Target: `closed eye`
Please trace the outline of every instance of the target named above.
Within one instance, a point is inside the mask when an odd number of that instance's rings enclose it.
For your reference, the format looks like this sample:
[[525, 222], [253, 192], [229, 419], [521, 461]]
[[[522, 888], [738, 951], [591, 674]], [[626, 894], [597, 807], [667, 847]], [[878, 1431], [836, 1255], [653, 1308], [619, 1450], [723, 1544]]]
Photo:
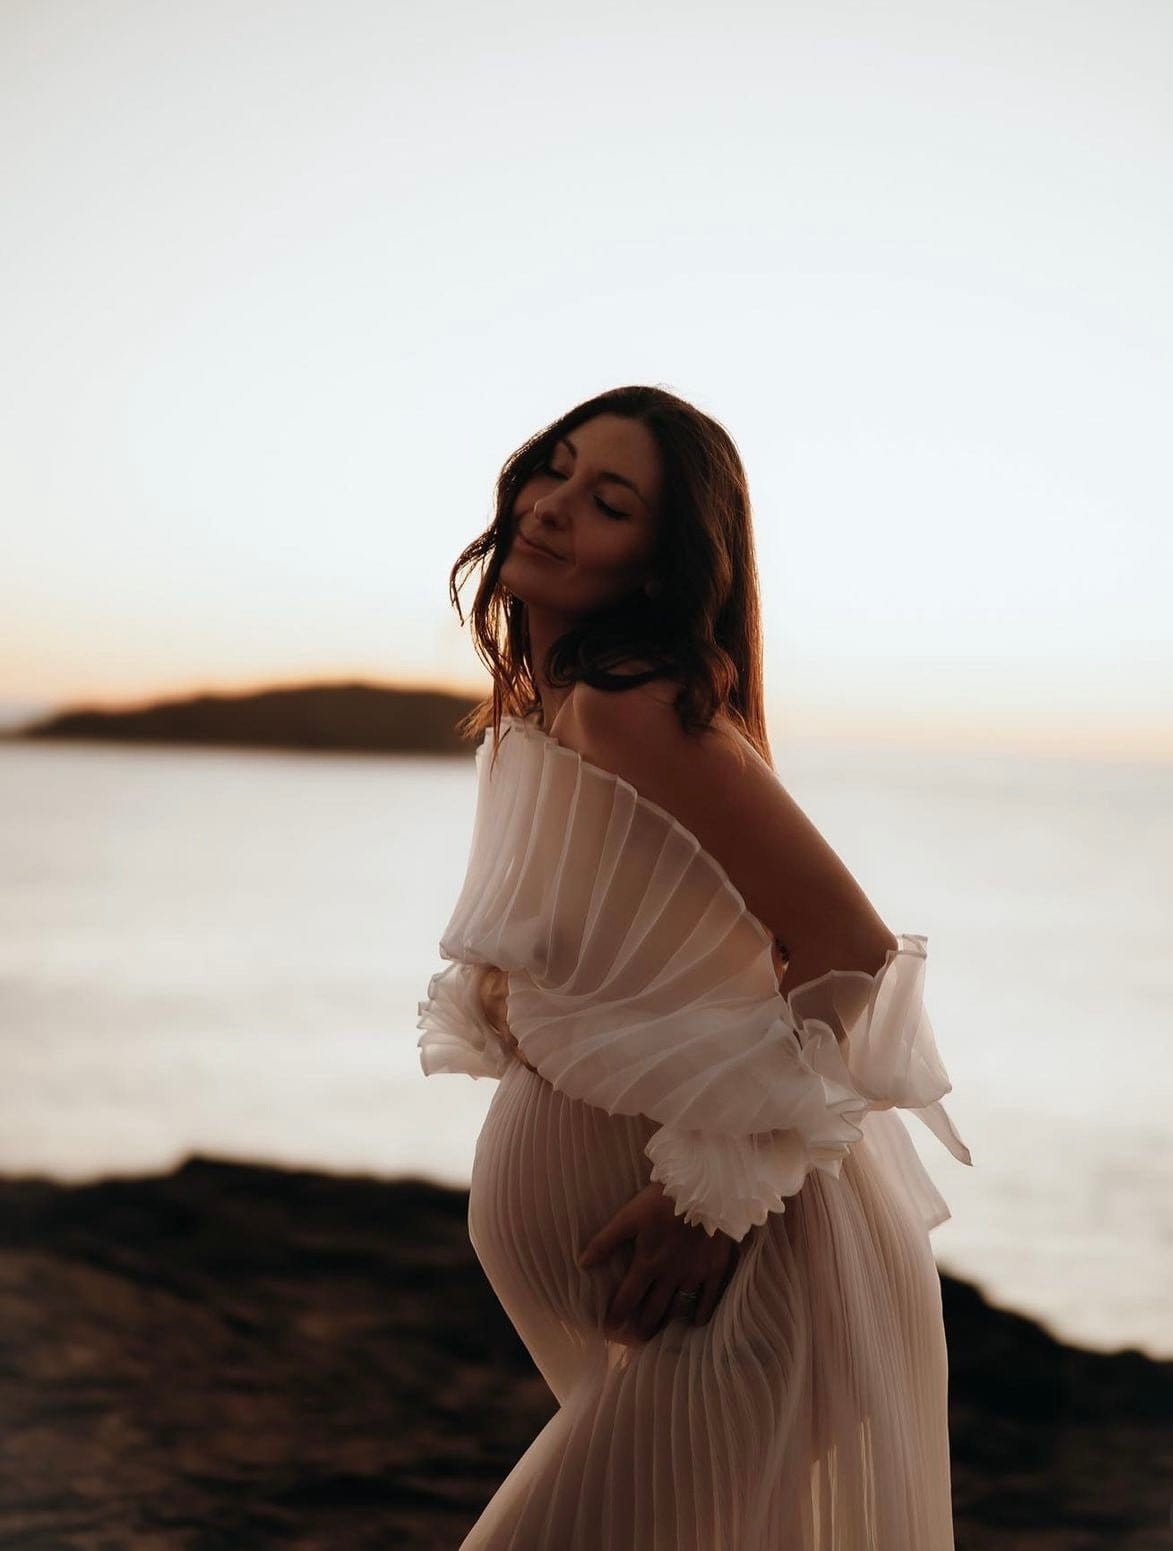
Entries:
[[[617, 518], [626, 518], [629, 514], [620, 509], [613, 508], [600, 498], [596, 497], [596, 504], [607, 514]], [[548, 474], [557, 479], [564, 479], [568, 477], [548, 465], [543, 465], [537, 472]]]

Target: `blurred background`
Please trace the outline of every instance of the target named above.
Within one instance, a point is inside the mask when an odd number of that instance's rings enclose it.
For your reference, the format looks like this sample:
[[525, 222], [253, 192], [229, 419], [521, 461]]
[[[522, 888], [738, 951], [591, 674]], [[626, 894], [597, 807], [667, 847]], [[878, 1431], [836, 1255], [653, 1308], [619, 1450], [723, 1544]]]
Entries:
[[[489, 686], [446, 595], [455, 556], [490, 520], [496, 473], [514, 446], [576, 401], [622, 382], [660, 383], [717, 417], [738, 441], [750, 478], [765, 615], [769, 728], [778, 772], [896, 930], [928, 936], [927, 1000], [954, 1090], [946, 1103], [975, 1160], [965, 1170], [913, 1119], [909, 1130], [955, 1215], [932, 1235], [939, 1263], [1070, 1342], [1173, 1357], [1167, 1293], [1173, 1282], [1173, 634], [1169, 441], [1173, 402], [1171, 10], [1157, 3], [824, 3], [596, 6], [561, 15], [528, 0], [488, 7], [369, 3], [10, 3], [0, 13], [0, 401], [0, 697], [8, 736], [0, 746], [0, 1172], [75, 1182], [166, 1171], [191, 1154], [465, 1184], [492, 1083], [420, 1073], [415, 1020], [461, 880], [472, 819], [473, 760], [439, 732]], [[314, 687], [315, 719], [264, 722], [256, 695]], [[213, 693], [198, 719], [126, 715]], [[358, 721], [340, 710], [353, 683], [373, 686]]]

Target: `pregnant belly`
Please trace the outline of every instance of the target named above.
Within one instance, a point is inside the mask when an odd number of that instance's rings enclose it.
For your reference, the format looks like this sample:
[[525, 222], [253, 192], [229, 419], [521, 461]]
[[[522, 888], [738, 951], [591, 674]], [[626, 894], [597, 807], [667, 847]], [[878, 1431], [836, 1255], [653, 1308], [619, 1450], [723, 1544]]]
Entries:
[[470, 1240], [494, 1291], [530, 1349], [550, 1320], [562, 1328], [565, 1339], [597, 1344], [609, 1300], [630, 1263], [631, 1244], [623, 1246], [605, 1264], [582, 1270], [576, 1264], [577, 1253], [650, 1178], [651, 1163], [642, 1150], [657, 1126], [646, 1117], [614, 1115], [564, 1095], [520, 1063], [510, 1065], [498, 1084], [477, 1141], [471, 1176], [468, 1223]]

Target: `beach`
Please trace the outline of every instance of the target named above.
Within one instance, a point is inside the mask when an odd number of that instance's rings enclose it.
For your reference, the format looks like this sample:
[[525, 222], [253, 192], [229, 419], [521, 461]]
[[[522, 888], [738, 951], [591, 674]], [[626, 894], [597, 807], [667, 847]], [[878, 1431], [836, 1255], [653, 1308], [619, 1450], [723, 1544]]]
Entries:
[[[31, 1177], [0, 1182], [0, 1416], [0, 1547], [4, 1551], [295, 1548], [299, 1551], [454, 1551], [495, 1489], [557, 1406], [482, 1274], [466, 1236], [467, 1193], [415, 1179], [385, 1181], [192, 1157], [172, 1173], [73, 1186]], [[1173, 1477], [1173, 1366], [1131, 1350], [1100, 1353], [1058, 1343], [1033, 1321], [990, 1306], [970, 1283], [942, 1275], [943, 1306], [950, 1353], [950, 1411], [957, 1551], [1163, 1551], [1169, 1544], [1169, 1482]]]

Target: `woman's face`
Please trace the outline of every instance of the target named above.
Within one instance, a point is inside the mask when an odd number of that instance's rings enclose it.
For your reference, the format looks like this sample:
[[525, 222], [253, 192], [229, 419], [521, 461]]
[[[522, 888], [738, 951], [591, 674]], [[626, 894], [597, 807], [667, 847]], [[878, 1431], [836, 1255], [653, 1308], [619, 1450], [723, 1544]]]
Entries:
[[[655, 551], [662, 486], [662, 465], [658, 446], [650, 430], [640, 422], [606, 412], [578, 426], [554, 446], [543, 468], [536, 471], [520, 489], [514, 506], [512, 537], [499, 576], [511, 593], [528, 604], [570, 615], [586, 615], [619, 602], [652, 575], [651, 559]], [[518, 532], [547, 547], [551, 554], [537, 553], [518, 540]]]

